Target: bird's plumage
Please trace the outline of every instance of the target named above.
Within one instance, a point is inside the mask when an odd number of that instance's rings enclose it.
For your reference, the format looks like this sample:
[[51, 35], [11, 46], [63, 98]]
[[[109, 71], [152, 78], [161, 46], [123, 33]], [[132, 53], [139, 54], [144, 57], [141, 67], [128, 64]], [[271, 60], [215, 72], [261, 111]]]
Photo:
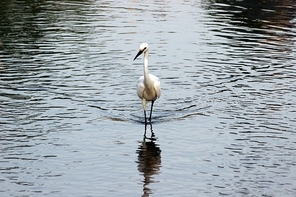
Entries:
[[140, 99], [141, 99], [145, 117], [145, 123], [147, 123], [146, 116], [146, 103], [147, 101], [151, 101], [151, 108], [149, 120], [151, 121], [152, 112], [153, 106], [154, 101], [158, 98], [159, 98], [161, 94], [161, 90], [159, 78], [154, 75], [148, 73], [148, 44], [143, 42], [140, 46], [140, 50], [139, 51], [135, 57], [134, 60], [140, 55], [144, 52], [144, 66], [143, 64], [144, 72], [144, 76], [142, 76], [138, 79], [137, 86], [137, 93]]
[[142, 76], [138, 79], [137, 86], [137, 94], [139, 98], [143, 100], [144, 99], [147, 101], [154, 101], [158, 98], [160, 97], [161, 93], [160, 83], [159, 78], [151, 74], [149, 74], [149, 79], [150, 77], [151, 82], [145, 84], [144, 76]]

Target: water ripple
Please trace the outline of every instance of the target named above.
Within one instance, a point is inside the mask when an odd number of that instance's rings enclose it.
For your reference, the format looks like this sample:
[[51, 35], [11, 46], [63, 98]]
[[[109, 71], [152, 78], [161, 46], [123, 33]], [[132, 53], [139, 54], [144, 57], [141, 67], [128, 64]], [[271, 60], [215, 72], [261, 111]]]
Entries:
[[[296, 72], [295, 65], [295, 5], [290, 1], [273, 2], [257, 1], [226, 1], [222, 0], [178, 3], [162, 1], [150, 2], [76, 1], [50, 1], [42, 2], [21, 0], [16, 2], [5, 1], [1, 2], [0, 23], [0, 123], [1, 165], [0, 172], [3, 176], [0, 180], [4, 185], [0, 192], [9, 196], [19, 195], [15, 190], [22, 191], [22, 195], [47, 194], [85, 195], [97, 196], [97, 188], [108, 196], [140, 191], [139, 195], [143, 194], [190, 196], [198, 194], [209, 196], [228, 195], [272, 196], [278, 194], [290, 196], [296, 192], [293, 185], [295, 166], [295, 85]], [[150, 71], [161, 79], [162, 95], [155, 103], [152, 122], [160, 139], [141, 140], [137, 148], [135, 136], [141, 136], [143, 131], [133, 132], [144, 122], [141, 102], [137, 96], [135, 84], [139, 76], [143, 75], [142, 61], [132, 61], [140, 42], [150, 43]], [[135, 151], [138, 159], [135, 165]]]

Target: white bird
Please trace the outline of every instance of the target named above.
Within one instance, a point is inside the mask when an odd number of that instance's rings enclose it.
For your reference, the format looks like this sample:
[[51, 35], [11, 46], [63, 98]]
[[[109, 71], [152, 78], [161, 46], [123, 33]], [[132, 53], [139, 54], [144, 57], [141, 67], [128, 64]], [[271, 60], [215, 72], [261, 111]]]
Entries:
[[148, 44], [146, 43], [141, 43], [139, 51], [135, 57], [134, 60], [144, 52], [144, 62], [143, 66], [144, 70], [144, 76], [142, 76], [138, 79], [137, 86], [137, 93], [138, 97], [142, 100], [143, 111], [144, 109], [145, 124], [147, 124], [146, 111], [146, 103], [147, 101], [151, 101], [151, 108], [150, 112], [149, 121], [151, 123], [152, 112], [153, 106], [155, 100], [160, 97], [161, 93], [161, 90], [159, 78], [153, 75], [148, 73], [148, 53], [149, 55], [148, 48]]

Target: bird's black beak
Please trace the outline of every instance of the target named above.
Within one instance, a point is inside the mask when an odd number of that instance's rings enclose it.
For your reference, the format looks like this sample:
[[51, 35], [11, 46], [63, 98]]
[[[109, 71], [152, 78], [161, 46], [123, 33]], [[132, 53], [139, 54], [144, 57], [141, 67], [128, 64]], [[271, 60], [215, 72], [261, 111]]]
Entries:
[[144, 52], [140, 50], [139, 51], [133, 60], [133, 61]]

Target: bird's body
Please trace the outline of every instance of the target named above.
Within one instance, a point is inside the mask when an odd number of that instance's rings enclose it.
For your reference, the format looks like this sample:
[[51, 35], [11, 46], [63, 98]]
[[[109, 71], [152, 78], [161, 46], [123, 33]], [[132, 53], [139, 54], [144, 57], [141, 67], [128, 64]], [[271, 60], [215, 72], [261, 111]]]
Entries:
[[159, 78], [151, 74], [149, 74], [149, 79], [144, 77], [145, 76], [141, 76], [138, 80], [137, 87], [137, 93], [140, 99], [144, 99], [147, 101], [154, 101], [158, 98], [160, 97], [160, 83]]
[[146, 103], [147, 101], [151, 101], [151, 108], [150, 112], [149, 121], [151, 122], [152, 111], [154, 102], [156, 99], [160, 97], [161, 93], [160, 81], [159, 81], [158, 77], [155, 76], [151, 74], [149, 74], [148, 69], [148, 45], [147, 43], [143, 43], [140, 45], [140, 49], [134, 60], [140, 55], [144, 52], [144, 66], [143, 64], [144, 72], [144, 76], [142, 76], [138, 79], [137, 88], [137, 93], [139, 97], [142, 101], [142, 104], [144, 112], [145, 119], [145, 123], [147, 123], [146, 112]]

